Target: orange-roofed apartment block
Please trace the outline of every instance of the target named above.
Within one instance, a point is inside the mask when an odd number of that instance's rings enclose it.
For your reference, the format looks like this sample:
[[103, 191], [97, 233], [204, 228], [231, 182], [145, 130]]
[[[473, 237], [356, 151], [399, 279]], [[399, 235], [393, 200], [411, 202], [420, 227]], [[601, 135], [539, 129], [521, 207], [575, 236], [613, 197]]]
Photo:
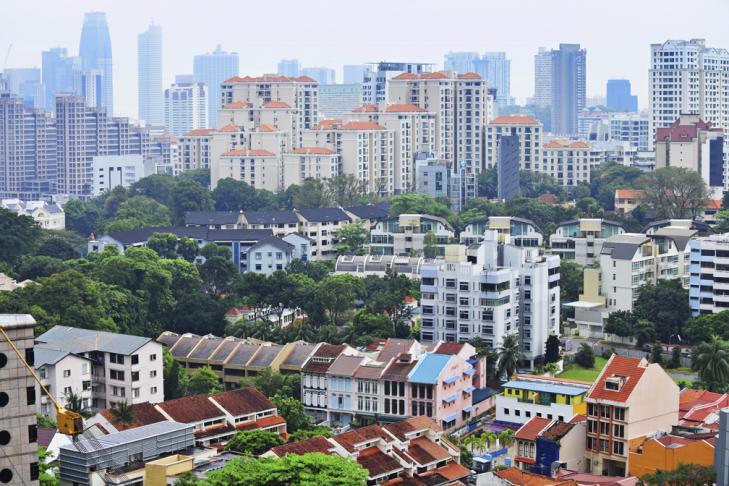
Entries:
[[645, 440], [646, 436], [660, 432], [670, 432], [679, 419], [679, 388], [659, 364], [650, 364], [644, 359], [613, 355], [608, 362], [587, 394], [587, 427], [586, 456], [589, 460], [589, 468], [593, 474], [625, 476], [631, 469], [630, 452]]
[[469, 174], [479, 173], [484, 163], [484, 136], [490, 110], [487, 82], [476, 73], [459, 74], [454, 72], [437, 72], [435, 73], [415, 74], [405, 73], [392, 78], [388, 85], [388, 101], [397, 104], [413, 104], [425, 110], [436, 114], [436, 154], [438, 158], [452, 164], [465, 162]]
[[589, 144], [583, 141], [572, 141], [560, 138], [554, 138], [542, 146], [542, 160], [537, 170], [552, 177], [565, 187], [573, 187], [582, 182], [590, 182], [591, 170], [605, 161], [605, 152], [595, 149]]
[[339, 175], [339, 163], [340, 157], [334, 150], [324, 147], [300, 147], [283, 155], [282, 171], [283, 173], [283, 187], [287, 188], [292, 185], [302, 185], [307, 178], [324, 179], [329, 179]]
[[[229, 178], [244, 182], [257, 189], [264, 189], [274, 192], [281, 190], [283, 182], [280, 158], [270, 151], [262, 150], [237, 149], [224, 152], [218, 159], [215, 170], [211, 170], [211, 180], [213, 189], [220, 179]], [[213, 172], [217, 177], [212, 177]]]
[[497, 152], [497, 144], [500, 136], [519, 135], [519, 164], [520, 170], [529, 171], [536, 171], [541, 163], [541, 142], [543, 126], [540, 121], [525, 115], [511, 115], [509, 116], [500, 116], [489, 122], [487, 127], [486, 146], [486, 167], [495, 167], [498, 161]]

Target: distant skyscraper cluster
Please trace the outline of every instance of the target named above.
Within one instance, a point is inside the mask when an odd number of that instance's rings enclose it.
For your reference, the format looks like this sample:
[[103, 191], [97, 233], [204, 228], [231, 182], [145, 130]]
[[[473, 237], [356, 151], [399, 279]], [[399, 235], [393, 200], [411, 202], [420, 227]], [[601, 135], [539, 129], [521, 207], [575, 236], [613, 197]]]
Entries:
[[82, 94], [87, 100], [93, 102], [92, 106], [105, 108], [109, 114], [113, 114], [113, 72], [112, 49], [109, 31], [105, 14], [101, 12], [91, 12], [85, 14], [79, 49], [79, 56], [81, 60], [82, 76]]
[[482, 56], [475, 52], [449, 52], [444, 59], [444, 69], [447, 71], [455, 71], [461, 73], [473, 72], [478, 74], [487, 81], [489, 89], [496, 89], [496, 95], [495, 100], [500, 108], [515, 104], [514, 103], [510, 93], [510, 61], [506, 56], [506, 52], [486, 52]]
[[199, 83], [204, 83], [208, 89], [208, 126], [215, 126], [217, 119], [218, 108], [221, 106], [221, 91], [220, 86], [226, 80], [239, 74], [239, 57], [237, 52], [225, 52], [219, 44], [212, 53], [197, 55], [194, 58], [193, 71], [195, 81]]

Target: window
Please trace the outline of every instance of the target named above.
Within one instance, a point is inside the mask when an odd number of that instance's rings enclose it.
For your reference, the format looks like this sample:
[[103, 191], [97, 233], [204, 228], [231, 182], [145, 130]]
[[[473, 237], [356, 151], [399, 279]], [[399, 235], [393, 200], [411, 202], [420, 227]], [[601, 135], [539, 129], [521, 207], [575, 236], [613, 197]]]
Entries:
[[155, 370], [151, 370], [150, 373], [150, 378], [155, 378], [157, 375], [157, 371]]
[[64, 388], [64, 396], [70, 396], [72, 393], [72, 388], [69, 386]]
[[26, 391], [27, 405], [34, 405], [36, 402], [36, 393], [35, 386], [31, 386], [26, 388]]
[[39, 479], [39, 466], [38, 462], [34, 462], [30, 464], [30, 481], [34, 481]]
[[515, 416], [521, 416], [521, 411], [519, 409], [515, 409]]
[[156, 361], [157, 359], [157, 355], [155, 354], [151, 354], [150, 357], [150, 361]]
[[616, 437], [623, 438], [624, 436], [624, 425], [620, 424], [614, 424], [613, 427], [613, 435]]
[[37, 425], [35, 424], [31, 424], [33, 425], [28, 425], [28, 437], [29, 437], [28, 441], [29, 443], [33, 443], [37, 442]]
[[505, 408], [504, 410], [504, 414], [507, 415], [511, 414], [510, 413], [509, 409]]
[[110, 370], [110, 378], [114, 380], [123, 381], [124, 381], [125, 377], [124, 375], [125, 375], [124, 371], [116, 370], [111, 369], [113, 370]]
[[110, 357], [110, 361], [111, 363], [120, 364], [124, 364], [124, 355], [119, 354], [115, 353], [109, 353]]
[[625, 454], [624, 453], [624, 442], [614, 441], [613, 444], [613, 453], [621, 455]]
[[625, 409], [621, 407], [614, 407], [614, 417], [616, 420], [625, 421]]
[[67, 370], [63, 370], [63, 377], [65, 378], [69, 378], [71, 375], [71, 370], [69, 369], [65, 369]]
[[132, 382], [133, 381], [139, 381], [139, 372], [137, 371], [135, 371], [131, 373]]
[[154, 394], [153, 395], [157, 393], [157, 387], [151, 387], [150, 390], [150, 394]]
[[133, 388], [132, 391], [132, 396], [135, 398], [139, 398], [140, 396], [140, 389], [138, 388]]
[[139, 359], [138, 355], [135, 354], [131, 356], [131, 364], [134, 365], [138, 364], [139, 363]]

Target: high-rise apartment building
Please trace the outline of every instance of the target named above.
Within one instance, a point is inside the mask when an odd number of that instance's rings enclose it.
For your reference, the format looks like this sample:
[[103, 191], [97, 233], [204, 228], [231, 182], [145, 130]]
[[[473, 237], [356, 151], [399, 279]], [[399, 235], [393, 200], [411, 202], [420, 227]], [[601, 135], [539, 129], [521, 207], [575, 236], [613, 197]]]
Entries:
[[382, 62], [366, 64], [362, 82], [362, 90], [363, 103], [370, 104], [378, 104], [386, 101], [393, 102], [392, 100], [388, 100], [388, 84], [391, 79], [403, 73], [414, 74], [418, 75], [433, 72], [433, 64], [425, 63], [391, 62], [383, 61]]
[[474, 71], [486, 79], [489, 89], [496, 89], [496, 101], [498, 106], [502, 108], [514, 104], [513, 100], [510, 93], [510, 65], [511, 61], [506, 56], [506, 52], [486, 52], [479, 61], [475, 62]]
[[45, 108], [45, 100], [44, 87], [41, 81], [41, 70], [37, 68], [6, 68], [3, 73], [7, 86], [7, 90], [11, 93], [21, 97], [24, 101], [25, 105], [30, 108]]
[[696, 114], [703, 120], [725, 130], [729, 130], [729, 53], [727, 49], [706, 47], [704, 38], [688, 40], [669, 40], [661, 44], [651, 44], [651, 67], [649, 71], [649, 95], [650, 147], [654, 147], [657, 129], [670, 126], [683, 114]]
[[549, 175], [562, 185], [566, 187], [573, 187], [583, 182], [590, 183], [591, 171], [604, 163], [606, 155], [605, 151], [593, 148], [589, 143], [581, 140], [571, 140], [564, 138], [554, 138], [542, 146], [542, 161], [537, 166], [537, 171]]
[[181, 136], [192, 130], [208, 127], [208, 109], [209, 105], [208, 94], [208, 87], [203, 83], [195, 83], [193, 84], [174, 84], [164, 91], [165, 125], [171, 135]]
[[631, 84], [629, 80], [619, 79], [609, 79], [607, 83], [606, 102], [608, 110], [618, 112], [637, 112], [637, 96], [631, 94]]
[[[36, 421], [37, 402], [41, 399], [37, 393], [34, 379], [6, 340], [0, 338], [0, 405], [0, 441], [3, 453], [0, 457], [0, 483], [34, 486], [39, 485], [38, 444], [38, 433]], [[0, 325], [7, 334], [23, 358], [32, 365], [33, 355], [35, 319], [29, 314], [1, 314]]]
[[551, 102], [551, 129], [552, 133], [568, 135], [577, 133], [577, 114], [584, 109], [586, 97], [586, 50], [580, 48], [580, 44], [560, 44], [559, 50], [551, 50], [551, 87], [552, 91]]
[[459, 73], [475, 72], [474, 65], [476, 61], [480, 60], [480, 56], [478, 52], [449, 52], [444, 55], [444, 70], [449, 71], [455, 71]]
[[80, 93], [81, 59], [76, 56], [68, 56], [67, 49], [58, 47], [47, 50], [42, 52], [42, 80], [45, 92], [45, 101], [44, 105], [47, 111], [55, 111], [55, 94], [60, 93], [76, 94]]
[[497, 163], [497, 197], [501, 200], [509, 200], [519, 195], [520, 144], [520, 136], [516, 134], [499, 136], [496, 143]]
[[358, 107], [362, 105], [362, 91], [361, 82], [353, 84], [341, 84], [319, 85], [319, 113], [321, 118], [338, 119], [343, 119], [347, 113], [351, 112]]
[[438, 158], [448, 162], [455, 168], [457, 164], [464, 164], [468, 173], [473, 174], [480, 172], [484, 162], [484, 148], [483, 135], [489, 111], [487, 85], [482, 77], [474, 73], [459, 74], [454, 72], [439, 72], [426, 74], [403, 73], [391, 79], [388, 88], [388, 101], [397, 104], [412, 104], [436, 115], [436, 154]]
[[298, 59], [282, 59], [278, 64], [277, 70], [277, 74], [284, 76], [291, 77], [297, 77], [302, 74], [301, 69], [301, 64]]
[[138, 117], [148, 125], [161, 126], [164, 122], [164, 108], [162, 74], [162, 30], [160, 25], [151, 24], [146, 31], [138, 35]]
[[486, 167], [493, 167], [497, 165], [498, 157], [497, 148], [498, 140], [501, 136], [518, 135], [519, 139], [519, 164], [520, 170], [529, 171], [536, 171], [541, 161], [542, 139], [542, 124], [537, 120], [531, 117], [523, 115], [499, 116], [487, 124], [486, 150]]
[[208, 89], [208, 126], [212, 127], [216, 127], [218, 109], [222, 106], [221, 97], [221, 84], [226, 80], [239, 74], [239, 60], [238, 53], [234, 52], [224, 52], [219, 44], [215, 51], [211, 53], [195, 56], [193, 69], [195, 81], [199, 83], [204, 83]]
[[535, 80], [534, 97], [533, 103], [538, 107], [543, 108], [552, 106], [552, 57], [551, 52], [540, 46], [538, 53], [534, 57]]
[[649, 151], [649, 117], [635, 113], [617, 113], [609, 116], [610, 130], [609, 128], [610, 138], [615, 141], [626, 142], [639, 151]]
[[328, 85], [336, 83], [336, 74], [335, 70], [330, 68], [324, 67], [307, 67], [302, 69], [302, 75], [310, 77], [316, 80], [320, 84], [328, 84]]
[[101, 107], [105, 108], [109, 116], [113, 116], [113, 70], [111, 42], [105, 12], [90, 12], [85, 14], [80, 43], [79, 53], [81, 60], [82, 72], [97, 71], [100, 76], [100, 85], [98, 89], [102, 92], [98, 96]]
[[690, 278], [689, 299], [692, 315], [719, 313], [729, 309], [729, 279], [725, 275], [726, 270], [729, 269], [729, 237], [724, 234], [703, 237], [688, 241], [691, 249], [690, 259], [691, 269]]

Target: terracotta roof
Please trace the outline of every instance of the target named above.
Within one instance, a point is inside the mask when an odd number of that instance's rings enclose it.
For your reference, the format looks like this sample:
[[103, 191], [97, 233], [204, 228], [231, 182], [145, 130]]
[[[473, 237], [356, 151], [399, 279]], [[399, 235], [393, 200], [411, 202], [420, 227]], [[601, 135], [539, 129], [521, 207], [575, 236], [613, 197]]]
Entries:
[[387, 363], [391, 359], [409, 351], [416, 343], [416, 341], [412, 339], [388, 338], [377, 355], [376, 360]]
[[218, 132], [238, 132], [239, 128], [235, 125], [232, 123], [230, 123], [221, 128], [217, 129]]
[[402, 465], [395, 459], [385, 454], [378, 448], [374, 446], [359, 451], [356, 460], [359, 464], [367, 470], [370, 478], [372, 478], [387, 474], [395, 473], [404, 469]]
[[[338, 345], [323, 343], [316, 351], [306, 363], [302, 369], [302, 372], [313, 373], [325, 373], [334, 361], [347, 347], [346, 345]], [[326, 362], [318, 361], [314, 358], [329, 359], [332, 361]]]
[[[417, 360], [413, 360], [410, 354], [402, 354], [392, 361], [383, 372], [382, 379], [394, 381], [406, 381], [410, 372], [417, 364]], [[404, 359], [407, 357], [412, 359], [410, 361], [401, 361], [399, 360]]]
[[279, 457], [282, 457], [287, 454], [293, 454], [300, 455], [319, 452], [319, 453], [330, 454], [335, 447], [332, 443], [322, 436], [316, 436], [305, 440], [282, 445], [272, 448], [271, 451]]
[[450, 481], [455, 481], [466, 477], [471, 474], [471, 470], [464, 466], [454, 461], [451, 461], [446, 465], [418, 475], [420, 477], [425, 478], [437, 475], [442, 477]]
[[195, 430], [193, 435], [197, 438], [202, 438], [213, 437], [223, 435], [233, 435], [236, 430], [233, 426], [227, 423], [212, 426], [201, 430]]
[[514, 467], [510, 467], [510, 468], [497, 471], [494, 474], [499, 478], [514, 486], [577, 486], [576, 482], [572, 480], [566, 480], [554, 479], [520, 470]]
[[263, 104], [263, 108], [270, 109], [282, 109], [291, 108], [291, 107], [288, 103], [280, 101], [270, 101]]
[[392, 440], [382, 427], [378, 425], [368, 425], [370, 426], [361, 427], [345, 433], [337, 435], [332, 438], [349, 452], [354, 452], [356, 444], [359, 444], [381, 438], [387, 442], [391, 442]]
[[317, 83], [319, 82], [315, 79], [311, 77], [307, 76], [299, 76], [295, 78], [293, 78], [293, 79], [298, 82], [311, 83]]
[[317, 130], [330, 130], [335, 129], [341, 127], [343, 123], [341, 119], [323, 119], [318, 122], [314, 129]]
[[462, 74], [458, 75], [459, 79], [484, 79], [478, 74], [473, 72], [469, 72], [467, 73]]
[[238, 424], [235, 426], [236, 430], [242, 431], [263, 429], [274, 426], [282, 424], [287, 424], [284, 418], [280, 416], [270, 416], [257, 420], [253, 421], [249, 421]]
[[582, 414], [576, 414], [569, 422], [570, 424], [574, 424], [584, 422], [586, 422], [587, 418], [586, 415]]
[[353, 113], [371, 113], [378, 112], [378, 108], [377, 105], [371, 104], [365, 104], [363, 105], [358, 107], [352, 110]]
[[575, 424], [571, 422], [570, 423], [556, 422], [542, 432], [541, 437], [550, 440], [555, 441], [559, 440], [572, 430]]
[[427, 437], [421, 436], [410, 441], [408, 447], [407, 451], [410, 456], [417, 461], [418, 464], [423, 465], [448, 459], [451, 457], [450, 453], [445, 449]]
[[312, 83], [316, 83], [316, 80], [307, 76], [290, 77], [279, 75], [268, 75], [264, 76], [255, 77], [249, 76], [235, 76], [224, 81], [225, 84], [244, 83], [282, 83], [291, 82]]
[[277, 407], [258, 390], [252, 387], [248, 387], [216, 394], [211, 397], [214, 401], [234, 417], [242, 415], [246, 415], [267, 410], [275, 409]]
[[155, 408], [155, 406], [148, 402], [143, 402], [131, 405], [133, 412], [133, 421], [129, 423], [118, 421], [110, 409], [102, 409], [99, 413], [114, 426], [117, 431], [121, 431], [168, 420]]
[[418, 112], [418, 113], [422, 112], [426, 112], [426, 110], [416, 105], [412, 104], [393, 104], [388, 106], [385, 110], [385, 112], [390, 113]]
[[175, 421], [183, 423], [190, 423], [199, 422], [216, 418], [222, 417], [226, 414], [209, 400], [207, 395], [202, 394], [198, 395], [188, 396], [168, 401], [163, 402], [157, 405], [161, 409]]
[[203, 136], [210, 135], [216, 130], [212, 129], [206, 128], [204, 129], [195, 129], [188, 132], [183, 135], [185, 136]]
[[418, 79], [418, 77], [416, 74], [408, 73], [402, 73], [391, 79], [396, 80], [405, 80]]
[[256, 157], [271, 156], [275, 157], [275, 154], [267, 150], [257, 149], [250, 150], [246, 149], [233, 149], [235, 150], [230, 150], [223, 153], [222, 156], [241, 157]]
[[354, 371], [354, 378], [378, 380], [384, 370], [384, 366], [361, 365]]
[[529, 116], [525, 115], [504, 115], [496, 118], [489, 122], [490, 125], [538, 125], [541, 123], [539, 121]]
[[590, 148], [589, 144], [583, 141], [576, 141], [574, 142], [569, 144], [569, 148], [579, 148], [583, 149], [586, 148]]
[[719, 132], [723, 131], [721, 128], [713, 127], [711, 123], [700, 120], [698, 122], [685, 125], [681, 125], [680, 117], [668, 127], [657, 128], [656, 133], [656, 141], [662, 142], [669, 139], [672, 142], [685, 142], [690, 141], [696, 138], [699, 130], [705, 130]]
[[720, 199], [713, 199], [711, 200], [710, 200], [706, 207], [708, 209], [722, 209], [723, 205], [722, 204], [722, 200]]
[[645, 190], [629, 189], [615, 189], [615, 198], [620, 199], [634, 199], [641, 198], [645, 194]]
[[517, 439], [533, 441], [537, 438], [542, 431], [551, 424], [552, 420], [541, 417], [533, 417], [518, 429], [514, 435]]
[[583, 141], [577, 141], [571, 142], [565, 139], [553, 139], [544, 145], [544, 148], [557, 149], [564, 149], [568, 148], [579, 149], [586, 149], [591, 146]]
[[435, 347], [434, 353], [439, 354], [456, 355], [464, 348], [464, 343], [446, 342], [441, 342]]
[[[625, 402], [628, 398], [646, 370], [647, 363], [644, 359], [627, 357], [613, 354], [588, 393], [588, 398], [595, 399], [608, 400], [616, 402]], [[618, 391], [604, 389], [606, 378], [617, 376], [627, 378]]]
[[251, 106], [248, 102], [240, 100], [241, 101], [237, 101], [225, 104], [222, 109], [241, 109], [246, 108]]
[[276, 126], [268, 124], [261, 124], [263, 125], [259, 125], [256, 129], [256, 132], [267, 132], [265, 133], [272, 132], [278, 132], [279, 130]]
[[377, 123], [370, 121], [353, 121], [341, 126], [341, 130], [384, 130], [385, 128]]
[[406, 435], [419, 430], [429, 428], [436, 432], [441, 430], [439, 425], [434, 421], [432, 419], [425, 416], [416, 416], [384, 426], [384, 429], [401, 441], [407, 440]]
[[301, 147], [294, 149], [291, 153], [295, 154], [306, 155], [336, 155], [335, 151], [328, 148], [322, 147]]
[[424, 73], [420, 75], [420, 79], [448, 79], [449, 77], [446, 73], [442, 72], [436, 72], [432, 73]]

